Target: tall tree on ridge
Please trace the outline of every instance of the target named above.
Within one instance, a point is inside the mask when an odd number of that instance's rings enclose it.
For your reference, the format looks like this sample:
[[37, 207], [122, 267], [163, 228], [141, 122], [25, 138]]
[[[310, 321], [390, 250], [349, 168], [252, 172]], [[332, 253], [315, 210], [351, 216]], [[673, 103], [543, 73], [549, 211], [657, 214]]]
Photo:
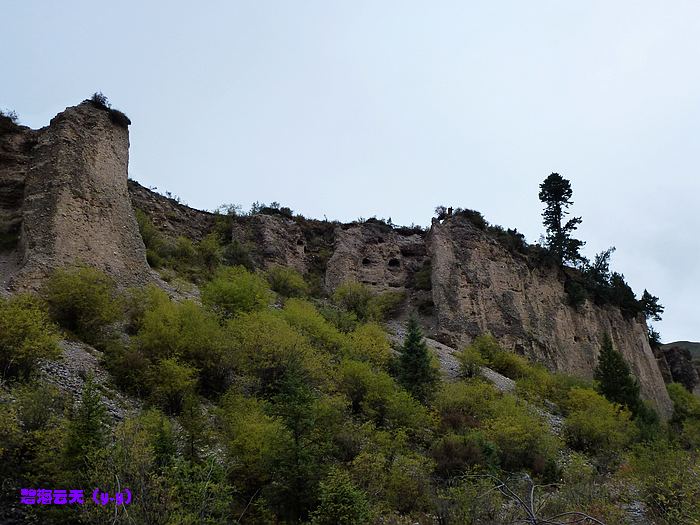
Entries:
[[571, 204], [572, 191], [570, 182], [557, 173], [551, 173], [540, 186], [539, 199], [546, 205], [543, 215], [543, 222], [547, 231], [546, 240], [548, 248], [561, 264], [568, 263], [576, 263], [584, 260], [580, 253], [580, 249], [585, 243], [570, 236], [582, 221], [581, 217], [574, 217], [565, 222], [563, 221], [568, 213], [567, 209]]

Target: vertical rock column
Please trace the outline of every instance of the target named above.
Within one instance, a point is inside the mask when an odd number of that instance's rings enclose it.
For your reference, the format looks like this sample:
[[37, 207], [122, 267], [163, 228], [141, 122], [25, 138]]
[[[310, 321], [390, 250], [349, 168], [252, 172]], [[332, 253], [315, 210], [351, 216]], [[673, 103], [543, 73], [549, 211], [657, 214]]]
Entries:
[[21, 245], [23, 267], [14, 283], [17, 288], [35, 288], [54, 268], [77, 263], [83, 263], [99, 268], [115, 278], [121, 286], [144, 284], [151, 279], [151, 271], [146, 261], [145, 250], [134, 215], [127, 187], [129, 138], [127, 129], [113, 123], [108, 112], [86, 101], [77, 106], [68, 108], [53, 119], [48, 127], [39, 130], [38, 141], [25, 184]]

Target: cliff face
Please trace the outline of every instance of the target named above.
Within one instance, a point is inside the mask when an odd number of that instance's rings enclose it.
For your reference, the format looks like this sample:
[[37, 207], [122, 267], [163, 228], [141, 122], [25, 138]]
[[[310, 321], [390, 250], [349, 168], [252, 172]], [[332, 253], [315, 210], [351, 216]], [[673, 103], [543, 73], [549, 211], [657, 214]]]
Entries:
[[440, 223], [436, 221], [432, 225], [428, 245], [432, 260], [433, 298], [437, 320], [438, 338], [446, 339], [456, 346], [464, 345], [480, 333], [491, 332], [504, 346], [544, 364], [550, 369], [591, 378], [604, 333], [610, 333], [616, 348], [622, 353], [640, 383], [643, 396], [653, 402], [663, 415], [669, 415], [671, 407], [662, 376], [649, 344], [644, 319], [626, 319], [617, 308], [596, 306], [589, 303], [577, 310], [568, 305], [562, 277], [551, 269], [530, 266], [523, 257], [513, 255], [507, 249], [466, 220], [455, 217]]
[[[377, 221], [343, 224], [287, 216], [258, 214], [251, 217], [230, 217], [230, 238], [248, 251], [256, 267], [265, 268], [275, 263], [293, 267], [330, 292], [345, 281], [361, 281], [377, 291], [395, 290], [405, 292], [405, 312], [418, 310], [431, 336], [458, 348], [485, 332], [490, 332], [507, 348], [523, 354], [555, 370], [591, 378], [604, 332], [609, 333], [641, 383], [642, 393], [667, 417], [671, 409], [661, 372], [649, 345], [644, 320], [625, 318], [617, 308], [585, 304], [577, 310], [568, 305], [561, 270], [532, 263], [462, 217], [454, 216], [433, 224], [429, 232], [395, 228]], [[153, 281], [131, 204], [143, 210], [163, 233], [172, 237], [184, 235], [198, 241], [212, 231], [220, 217], [184, 206], [127, 180], [129, 138], [127, 129], [114, 123], [107, 112], [87, 102], [63, 111], [45, 128], [36, 131], [21, 127], [0, 134], [0, 273], [1, 289], [37, 288], [52, 269], [81, 261], [107, 271], [123, 286]]]
[[15, 289], [36, 287], [55, 268], [81, 262], [100, 268], [124, 285], [140, 284], [151, 280], [151, 271], [146, 262], [144, 246], [139, 234], [127, 187], [128, 155], [129, 142], [128, 130], [113, 123], [106, 111], [87, 102], [68, 108], [53, 119], [48, 127], [33, 131], [25, 128], [3, 139], [4, 144], [23, 142], [23, 156], [12, 163], [4, 163], [0, 176], [0, 186], [7, 186], [6, 181], [14, 181], [14, 187], [22, 186], [22, 192], [15, 195], [15, 219], [19, 224], [19, 234], [15, 248], [16, 267], [5, 274], [6, 284]]

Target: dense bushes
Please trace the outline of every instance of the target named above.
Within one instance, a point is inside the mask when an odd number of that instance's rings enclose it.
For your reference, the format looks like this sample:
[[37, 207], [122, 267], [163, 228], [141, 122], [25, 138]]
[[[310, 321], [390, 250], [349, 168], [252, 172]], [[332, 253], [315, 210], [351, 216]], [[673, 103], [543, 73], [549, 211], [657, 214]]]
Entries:
[[219, 270], [211, 281], [202, 286], [202, 302], [224, 317], [229, 318], [240, 312], [247, 312], [261, 309], [268, 305], [272, 299], [268, 286], [263, 278], [246, 270], [242, 267], [227, 267]]
[[[175, 301], [156, 287], [128, 291], [122, 298], [108, 287], [80, 286], [67, 304], [103, 304], [94, 297], [110, 297], [109, 303], [124, 306], [115, 322], [128, 333], [104, 341], [105, 362], [120, 388], [143, 399], [144, 411], [119, 423], [107, 420], [101, 398], [111, 392], [89, 379], [78, 404], [43, 383], [0, 386], [0, 474], [9, 486], [101, 486], [114, 480], [131, 488], [139, 503], [128, 506], [129, 515], [92, 506], [77, 513], [61, 508], [31, 508], [35, 521], [47, 524], [69, 522], [219, 523], [237, 519], [252, 523], [433, 523], [508, 523], [523, 519], [522, 509], [494, 487], [496, 477], [527, 498], [532, 485], [558, 481], [540, 492], [538, 510], [549, 515], [581, 509], [611, 524], [625, 523], [624, 501], [641, 496], [659, 523], [693, 523], [698, 471], [697, 458], [680, 447], [694, 448], [700, 405], [694, 397], [676, 384], [668, 387], [675, 406], [670, 444], [662, 432], [644, 446], [629, 412], [603, 398], [584, 381], [550, 373], [503, 349], [491, 336], [477, 337], [461, 356], [465, 379], [435, 382], [428, 396], [403, 381], [386, 333], [369, 312], [374, 295], [355, 285], [345, 287], [335, 306], [297, 297], [284, 297], [274, 305], [267, 275], [236, 269], [219, 270], [203, 289], [204, 305], [191, 300]], [[41, 301], [22, 297], [0, 302], [0, 349], [36, 348], [28, 341], [56, 341]], [[492, 366], [516, 379], [515, 392], [501, 392], [478, 375], [482, 365]], [[624, 493], [629, 487], [638, 489], [637, 495]]]
[[272, 290], [284, 297], [300, 297], [309, 294], [309, 287], [300, 274], [293, 269], [277, 265], [273, 265], [266, 273], [269, 284]]
[[116, 295], [116, 287], [114, 281], [104, 273], [94, 268], [85, 266], [75, 267], [56, 270], [47, 281], [42, 293], [47, 303], [51, 317], [62, 327], [89, 343], [98, 344], [103, 341], [111, 324], [117, 321], [122, 316], [122, 307]]
[[9, 299], [0, 298], [0, 377], [7, 379], [12, 377], [27, 378], [32, 372], [38, 360], [46, 358], [56, 358], [61, 354], [57, 344], [57, 333], [44, 308], [35, 297], [19, 295]]
[[350, 281], [342, 284], [335, 289], [332, 296], [333, 302], [338, 306], [348, 311], [353, 313], [361, 320], [373, 320], [380, 321], [390, 317], [396, 313], [405, 299], [405, 295], [401, 292], [389, 291], [377, 294], [372, 291], [369, 287], [361, 283]]
[[613, 456], [618, 453], [635, 439], [637, 430], [631, 419], [631, 413], [621, 407], [612, 404], [594, 390], [576, 387], [571, 389], [566, 407], [567, 413], [565, 428], [566, 441], [572, 448], [595, 455], [602, 454], [609, 456]]

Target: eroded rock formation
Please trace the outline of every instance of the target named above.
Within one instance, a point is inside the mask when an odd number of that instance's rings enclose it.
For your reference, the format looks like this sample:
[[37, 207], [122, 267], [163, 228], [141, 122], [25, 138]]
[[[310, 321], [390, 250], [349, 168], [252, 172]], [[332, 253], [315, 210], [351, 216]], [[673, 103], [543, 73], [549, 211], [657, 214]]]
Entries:
[[139, 234], [127, 187], [129, 137], [127, 129], [114, 123], [108, 112], [87, 102], [68, 108], [51, 120], [49, 126], [35, 131], [23, 128], [4, 135], [2, 140], [4, 152], [19, 143], [22, 154], [11, 162], [3, 160], [0, 170], [0, 187], [16, 189], [4, 207], [14, 207], [14, 229], [19, 224], [17, 241], [14, 250], [6, 249], [5, 258], [15, 256], [17, 265], [4, 274], [5, 285], [15, 289], [36, 288], [54, 268], [82, 262], [101, 269], [111, 275], [122, 285], [144, 284], [153, 277], [146, 261], [144, 246]]
[[671, 406], [662, 376], [648, 342], [648, 336], [644, 319], [624, 317], [618, 308], [595, 306], [588, 302], [576, 310], [568, 304], [562, 275], [556, 269], [528, 264], [526, 258], [513, 253], [467, 220], [455, 217], [442, 222], [433, 222], [428, 244], [432, 260], [433, 298], [437, 320], [438, 338], [449, 341], [453, 346], [462, 346], [481, 333], [490, 332], [506, 347], [544, 364], [550, 369], [586, 377], [592, 377], [604, 332], [610, 334], [617, 349], [622, 353], [640, 382], [643, 396], [652, 401], [663, 414], [669, 415]]
[[[601, 307], [586, 303], [577, 309], [568, 305], [562, 270], [533, 263], [463, 217], [455, 216], [434, 222], [429, 232], [396, 229], [377, 220], [347, 225], [279, 215], [258, 214], [251, 217], [230, 217], [230, 240], [249, 251], [252, 262], [262, 269], [278, 263], [308, 274], [329, 292], [345, 281], [361, 281], [378, 291], [395, 290], [406, 292], [405, 312], [418, 309], [431, 336], [458, 349], [488, 330], [507, 348], [522, 353], [552, 369], [591, 378], [604, 332], [610, 334], [642, 385], [642, 393], [667, 417], [671, 409], [661, 372], [648, 343], [644, 319], [626, 317], [615, 307]], [[198, 241], [215, 229], [221, 232], [221, 217], [189, 208], [133, 183], [127, 186], [129, 131], [111, 121], [107, 112], [87, 102], [59, 113], [48, 127], [35, 131], [20, 127], [0, 135], [0, 256], [0, 281], [14, 289], [37, 287], [53, 268], [81, 261], [105, 270], [125, 286], [153, 280], [131, 204], [143, 210], [167, 237], [183, 235]]]

